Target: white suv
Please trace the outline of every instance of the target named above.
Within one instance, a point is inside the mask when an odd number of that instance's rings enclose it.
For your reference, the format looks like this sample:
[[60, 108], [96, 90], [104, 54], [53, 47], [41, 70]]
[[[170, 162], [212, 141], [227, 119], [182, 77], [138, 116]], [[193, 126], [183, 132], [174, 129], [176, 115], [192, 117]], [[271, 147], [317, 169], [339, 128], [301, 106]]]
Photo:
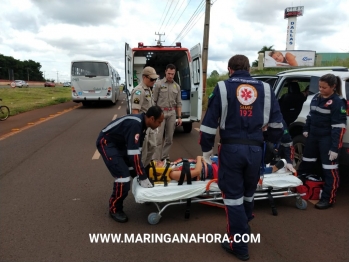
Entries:
[[[264, 75], [256, 75], [252, 77], [268, 83], [272, 86], [280, 104], [280, 108], [284, 107], [282, 96], [287, 93], [289, 93], [292, 87], [296, 86], [295, 90], [299, 89], [303, 96], [299, 95], [299, 99], [294, 99], [287, 103], [293, 104], [294, 115], [289, 116], [288, 127], [291, 136], [292, 136], [295, 149], [295, 164], [297, 169], [302, 159], [304, 145], [306, 139], [302, 134], [303, 127], [305, 124], [306, 118], [310, 110], [310, 103], [315, 94], [319, 91], [318, 85], [319, 79], [322, 76], [329, 73], [339, 76], [342, 81], [341, 85], [344, 98], [349, 99], [349, 72], [347, 67], [314, 67], [312, 68], [305, 68], [289, 70], [281, 72], [276, 75], [272, 75], [268, 76]], [[347, 102], [348, 107], [347, 114], [347, 131], [343, 137], [343, 145], [340, 156], [339, 161], [340, 164], [349, 164], [349, 127], [349, 103]], [[307, 97], [304, 94], [307, 88], [309, 89]]]

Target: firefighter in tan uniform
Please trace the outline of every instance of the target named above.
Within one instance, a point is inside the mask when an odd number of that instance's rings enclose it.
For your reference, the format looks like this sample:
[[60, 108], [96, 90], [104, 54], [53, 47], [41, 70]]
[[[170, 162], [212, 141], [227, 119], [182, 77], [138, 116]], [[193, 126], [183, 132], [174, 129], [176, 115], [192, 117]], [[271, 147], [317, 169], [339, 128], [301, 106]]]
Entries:
[[[156, 73], [155, 69], [151, 67], [145, 67], [142, 72], [142, 82], [132, 90], [131, 95], [131, 114], [138, 114], [143, 112], [145, 113], [151, 106], [155, 105], [154, 102], [151, 88], [159, 76]], [[146, 135], [142, 147], [142, 157], [141, 161], [145, 167], [149, 165], [156, 148], [156, 130], [152, 130], [151, 128], [147, 128]]]
[[[177, 124], [178, 126], [182, 124], [181, 113], [181, 108], [182, 104], [181, 99], [181, 90], [179, 85], [173, 80], [176, 72], [176, 67], [172, 64], [167, 64], [165, 72], [165, 77], [159, 81], [156, 82], [153, 91], [155, 104], [159, 106], [163, 110], [165, 118], [160, 127], [158, 127], [158, 133], [156, 141], [156, 149], [152, 159], [158, 160], [169, 159], [169, 153], [173, 140], [173, 136], [176, 125], [176, 111], [178, 118]], [[165, 139], [163, 142], [163, 136], [165, 130]]]

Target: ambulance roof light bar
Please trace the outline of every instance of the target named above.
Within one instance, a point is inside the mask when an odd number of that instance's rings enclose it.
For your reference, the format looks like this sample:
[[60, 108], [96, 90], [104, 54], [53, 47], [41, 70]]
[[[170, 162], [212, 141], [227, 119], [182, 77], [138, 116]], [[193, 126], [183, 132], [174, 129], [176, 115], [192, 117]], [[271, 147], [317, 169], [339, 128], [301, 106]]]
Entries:
[[181, 42], [176, 42], [176, 47], [182, 48], [181, 47]]
[[138, 48], [143, 48], [144, 44], [143, 46], [143, 42], [139, 42], [138, 44]]

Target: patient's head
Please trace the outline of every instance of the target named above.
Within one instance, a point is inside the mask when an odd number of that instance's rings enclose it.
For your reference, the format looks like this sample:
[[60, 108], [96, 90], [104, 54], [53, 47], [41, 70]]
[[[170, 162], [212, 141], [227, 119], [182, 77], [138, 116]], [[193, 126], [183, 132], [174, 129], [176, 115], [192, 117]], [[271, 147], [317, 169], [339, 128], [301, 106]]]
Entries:
[[155, 164], [155, 167], [163, 167], [165, 165], [165, 161], [158, 160], [154, 160]]

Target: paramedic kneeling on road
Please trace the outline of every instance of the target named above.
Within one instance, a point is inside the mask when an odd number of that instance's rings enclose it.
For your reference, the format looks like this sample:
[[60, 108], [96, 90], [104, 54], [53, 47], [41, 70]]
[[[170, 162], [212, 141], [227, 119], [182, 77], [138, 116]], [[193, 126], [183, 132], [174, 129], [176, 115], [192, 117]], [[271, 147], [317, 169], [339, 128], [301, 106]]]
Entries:
[[[205, 161], [211, 163], [209, 156], [211, 155], [215, 137], [218, 125], [221, 141], [221, 145], [219, 149], [219, 161], [218, 184], [223, 196], [227, 218], [227, 232], [232, 242], [236, 233], [241, 235], [250, 233], [248, 223], [253, 217], [253, 201], [254, 195], [260, 175], [259, 171], [262, 159], [263, 134], [262, 127], [268, 126], [267, 132], [271, 142], [276, 143], [280, 140], [283, 133], [282, 117], [279, 106], [273, 91], [268, 84], [254, 79], [249, 74], [250, 67], [248, 58], [243, 55], [235, 55], [228, 61], [229, 79], [218, 83], [213, 92], [209, 97], [208, 108], [200, 128], [200, 141]], [[227, 242], [221, 244], [224, 249], [242, 260], [249, 260], [247, 243]]]
[[141, 187], [153, 187], [148, 179], [141, 161], [141, 155], [140, 148], [143, 142], [146, 131], [148, 127], [155, 129], [160, 125], [164, 118], [161, 108], [157, 106], [151, 106], [146, 113], [131, 115], [127, 115], [116, 119], [107, 125], [100, 133], [96, 143], [97, 148], [111, 174], [115, 179], [113, 187], [113, 191], [109, 201], [109, 212], [111, 217], [118, 222], [127, 222], [128, 218], [123, 211], [123, 200], [127, 197], [130, 186], [130, 170], [134, 170], [138, 177]]
[[320, 201], [314, 206], [319, 209], [326, 209], [332, 206], [335, 202], [336, 194], [339, 183], [338, 164], [338, 153], [342, 145], [342, 139], [345, 132], [347, 118], [346, 113], [347, 105], [346, 100], [342, 97], [341, 82], [340, 78], [332, 74], [326, 74], [319, 79], [319, 94], [315, 95], [312, 100], [310, 106], [310, 111], [307, 117], [306, 124], [303, 130], [303, 135], [307, 138], [304, 150], [302, 162], [299, 167], [298, 174], [307, 174], [311, 173], [313, 165], [319, 156], [321, 160], [325, 182]]

